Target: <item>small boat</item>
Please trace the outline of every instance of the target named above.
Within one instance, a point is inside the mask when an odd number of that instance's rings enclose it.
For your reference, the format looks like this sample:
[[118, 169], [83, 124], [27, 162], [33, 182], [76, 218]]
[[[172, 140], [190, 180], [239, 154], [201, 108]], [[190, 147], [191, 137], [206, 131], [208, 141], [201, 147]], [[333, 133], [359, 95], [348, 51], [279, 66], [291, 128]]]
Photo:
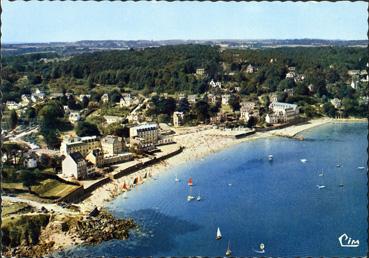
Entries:
[[336, 167], [341, 167], [341, 164], [337, 164]]
[[261, 254], [265, 253], [265, 246], [262, 242], [259, 247], [259, 250], [254, 250], [255, 252]]
[[301, 159], [299, 160], [303, 163], [306, 163], [307, 161], [307, 159]]
[[227, 256], [231, 256], [232, 252], [230, 248], [230, 241], [228, 241], [228, 247], [225, 254]]
[[324, 176], [324, 173], [322, 171], [319, 175], [320, 177]]
[[364, 170], [366, 168], [361, 166], [356, 169], [360, 170]]
[[232, 186], [232, 183], [228, 183], [228, 186]]
[[273, 155], [268, 155], [268, 160], [271, 161], [273, 160]]
[[193, 186], [193, 181], [191, 177], [188, 181], [188, 186]]
[[198, 201], [202, 200], [201, 199], [200, 192], [196, 199]]
[[179, 182], [180, 180], [179, 181], [178, 177], [176, 173], [175, 182]]
[[339, 187], [344, 187], [344, 185], [345, 184], [341, 183], [340, 182]]
[[324, 185], [317, 185], [318, 190], [319, 189], [323, 189], [327, 187]]
[[187, 197], [187, 201], [189, 202], [193, 200], [194, 198], [194, 196], [192, 196], [192, 187], [190, 187], [189, 194]]
[[217, 229], [216, 240], [220, 240], [222, 237], [219, 226]]
[[127, 196], [127, 192], [124, 192], [123, 194], [123, 198], [125, 199], [129, 198]]

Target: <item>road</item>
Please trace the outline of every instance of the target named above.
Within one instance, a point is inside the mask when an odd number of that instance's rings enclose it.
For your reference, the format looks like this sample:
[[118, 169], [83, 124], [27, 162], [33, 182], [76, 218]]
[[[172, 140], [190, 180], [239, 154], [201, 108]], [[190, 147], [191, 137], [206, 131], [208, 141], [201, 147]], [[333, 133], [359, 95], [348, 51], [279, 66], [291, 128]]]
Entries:
[[59, 213], [66, 214], [78, 214], [78, 212], [74, 212], [68, 209], [61, 207], [56, 204], [45, 203], [41, 203], [34, 201], [33, 201], [26, 199], [15, 197], [6, 196], [2, 196], [2, 200], [13, 202], [21, 202], [26, 203], [31, 206], [39, 210], [43, 207], [45, 207], [48, 211], [52, 210]]

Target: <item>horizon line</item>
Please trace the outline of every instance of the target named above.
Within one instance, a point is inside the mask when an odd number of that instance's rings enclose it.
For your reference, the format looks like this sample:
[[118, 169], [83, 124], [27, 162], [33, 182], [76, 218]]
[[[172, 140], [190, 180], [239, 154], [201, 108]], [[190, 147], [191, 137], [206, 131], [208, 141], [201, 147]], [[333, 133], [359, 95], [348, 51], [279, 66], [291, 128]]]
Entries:
[[277, 40], [281, 41], [286, 40], [284, 41], [291, 40], [311, 40], [334, 41], [343, 41], [341, 42], [350, 41], [368, 41], [368, 37], [367, 39], [338, 39], [316, 38], [285, 38], [281, 39], [275, 38], [269, 38], [249, 39], [245, 38], [241, 39], [234, 38], [204, 39], [173, 39], [167, 38], [169, 39], [83, 39], [67, 41], [47, 41], [29, 42], [23, 41], [5, 42], [1, 42], [2, 45], [7, 44], [39, 44], [62, 43], [75, 43], [83, 41], [139, 41], [150, 41], [154, 42], [165, 41], [233, 41], [258, 41]]

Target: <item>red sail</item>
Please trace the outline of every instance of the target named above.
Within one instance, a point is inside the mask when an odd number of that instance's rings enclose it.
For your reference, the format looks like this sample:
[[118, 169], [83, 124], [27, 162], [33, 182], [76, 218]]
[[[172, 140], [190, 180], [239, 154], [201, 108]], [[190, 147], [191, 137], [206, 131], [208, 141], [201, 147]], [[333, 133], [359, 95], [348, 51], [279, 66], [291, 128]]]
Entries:
[[193, 182], [191, 177], [188, 182], [188, 185], [191, 186], [193, 185]]

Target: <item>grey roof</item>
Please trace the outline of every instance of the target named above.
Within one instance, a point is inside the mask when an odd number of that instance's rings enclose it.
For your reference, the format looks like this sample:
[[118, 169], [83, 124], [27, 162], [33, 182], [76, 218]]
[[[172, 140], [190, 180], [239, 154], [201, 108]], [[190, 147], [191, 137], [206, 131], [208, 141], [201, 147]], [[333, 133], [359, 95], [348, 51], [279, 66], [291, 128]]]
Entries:
[[73, 160], [77, 163], [81, 161], [84, 161], [84, 159], [81, 153], [79, 152], [74, 152], [69, 154]]

